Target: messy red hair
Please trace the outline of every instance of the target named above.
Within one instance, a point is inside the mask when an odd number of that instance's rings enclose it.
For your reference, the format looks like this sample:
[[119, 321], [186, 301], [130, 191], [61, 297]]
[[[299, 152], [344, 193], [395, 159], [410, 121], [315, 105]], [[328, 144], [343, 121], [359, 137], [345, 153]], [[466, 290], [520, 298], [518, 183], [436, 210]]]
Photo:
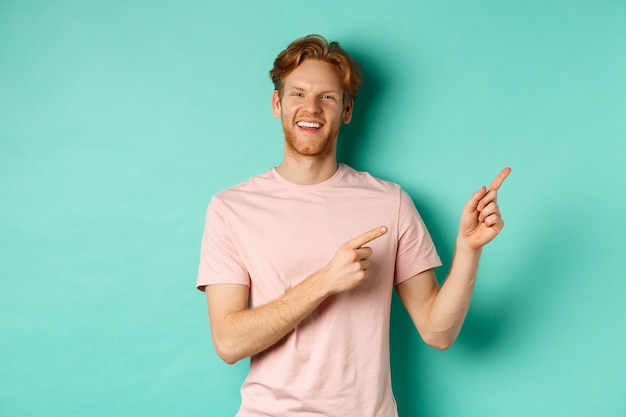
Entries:
[[269, 73], [271, 79], [280, 97], [282, 97], [283, 80], [306, 59], [318, 59], [327, 62], [336, 66], [341, 74], [341, 81], [344, 92], [344, 104], [355, 100], [363, 81], [362, 72], [358, 63], [340, 46], [338, 42], [329, 42], [323, 37], [319, 35], [313, 34], [295, 40], [283, 51], [278, 55], [274, 61], [273, 67]]

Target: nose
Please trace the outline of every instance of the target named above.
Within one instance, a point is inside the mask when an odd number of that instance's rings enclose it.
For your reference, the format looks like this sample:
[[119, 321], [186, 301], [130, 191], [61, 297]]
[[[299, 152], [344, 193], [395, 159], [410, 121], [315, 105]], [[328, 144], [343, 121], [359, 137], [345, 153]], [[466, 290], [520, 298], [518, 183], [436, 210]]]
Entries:
[[314, 95], [309, 95], [306, 99], [305, 103], [304, 104], [304, 110], [309, 113], [313, 114], [321, 112], [320, 98]]

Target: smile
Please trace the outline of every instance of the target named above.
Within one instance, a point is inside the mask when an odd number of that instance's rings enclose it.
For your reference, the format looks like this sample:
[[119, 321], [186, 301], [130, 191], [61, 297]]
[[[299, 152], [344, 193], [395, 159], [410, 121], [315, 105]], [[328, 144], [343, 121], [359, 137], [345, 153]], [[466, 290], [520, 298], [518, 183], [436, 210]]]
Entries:
[[296, 123], [298, 125], [296, 126], [307, 128], [313, 128], [318, 129], [322, 126], [321, 123], [313, 122], [300, 121]]

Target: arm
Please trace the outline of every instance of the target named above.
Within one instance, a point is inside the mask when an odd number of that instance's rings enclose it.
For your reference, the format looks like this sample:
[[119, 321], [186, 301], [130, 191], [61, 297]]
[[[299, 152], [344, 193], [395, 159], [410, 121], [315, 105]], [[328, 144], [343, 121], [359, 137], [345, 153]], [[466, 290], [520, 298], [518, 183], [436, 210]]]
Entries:
[[359, 285], [367, 278], [369, 263], [367, 259], [372, 253], [372, 249], [364, 245], [386, 233], [387, 229], [381, 226], [347, 242], [340, 247], [329, 264], [287, 291], [277, 299], [264, 305], [249, 309], [248, 304], [249, 290], [248, 286], [231, 284], [219, 285], [209, 285], [205, 287], [213, 342], [219, 356], [226, 362], [231, 364], [269, 348], [290, 332], [305, 318], [314, 311], [321, 302], [331, 295], [351, 289]]
[[226, 362], [230, 364], [264, 350], [278, 341], [293, 329], [301, 321], [307, 316], [329, 295], [315, 285], [313, 275], [279, 298], [268, 304], [251, 309], [247, 309], [249, 290], [247, 286], [234, 284], [210, 285], [205, 288], [209, 312], [213, 343], [219, 356]]
[[473, 195], [463, 209], [452, 265], [443, 286], [439, 287], [433, 270], [425, 271], [396, 286], [396, 290], [422, 337], [427, 344], [440, 349], [445, 349], [451, 346], [459, 333], [469, 308], [480, 257], [483, 246], [495, 238], [504, 226], [497, 203], [497, 191], [511, 170], [507, 167], [497, 176], [488, 189], [483, 187]]

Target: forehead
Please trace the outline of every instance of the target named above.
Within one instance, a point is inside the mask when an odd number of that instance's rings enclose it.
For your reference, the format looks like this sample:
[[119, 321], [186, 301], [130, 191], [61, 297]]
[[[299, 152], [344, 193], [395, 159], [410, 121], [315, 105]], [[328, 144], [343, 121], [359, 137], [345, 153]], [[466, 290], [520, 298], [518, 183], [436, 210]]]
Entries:
[[298, 67], [285, 77], [284, 82], [284, 88], [317, 89], [343, 91], [339, 69], [334, 65], [325, 61], [314, 59], [309, 59], [302, 62]]

